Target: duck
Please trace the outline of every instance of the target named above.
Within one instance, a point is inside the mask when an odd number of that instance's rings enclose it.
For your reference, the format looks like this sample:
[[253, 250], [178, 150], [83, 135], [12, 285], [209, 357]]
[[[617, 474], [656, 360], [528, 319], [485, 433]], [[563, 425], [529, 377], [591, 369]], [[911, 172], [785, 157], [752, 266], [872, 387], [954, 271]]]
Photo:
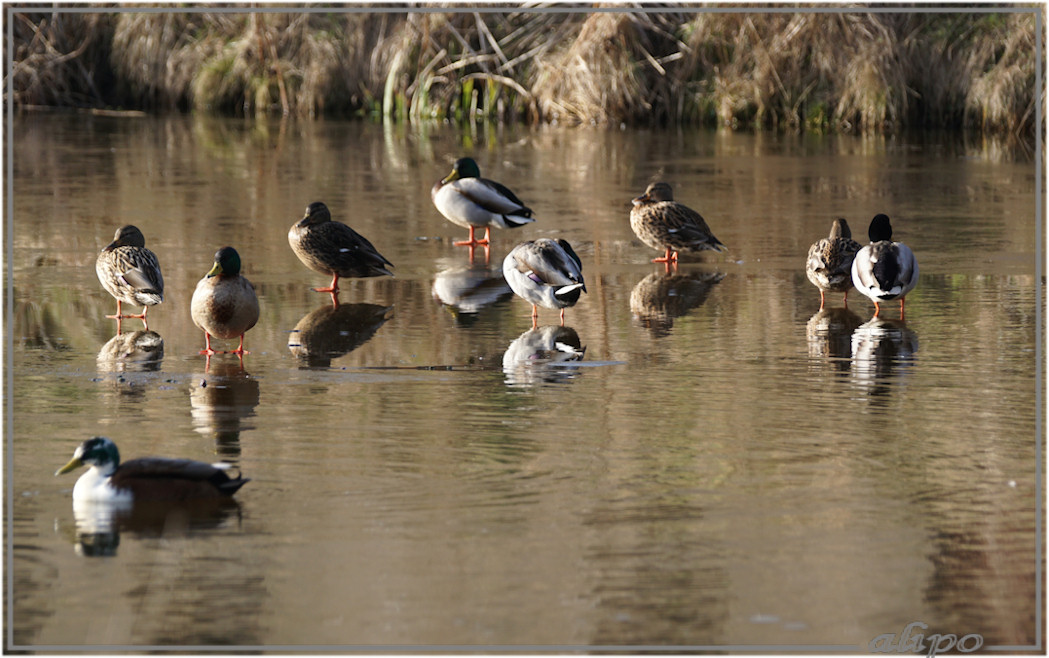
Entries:
[[684, 205], [674, 201], [671, 186], [665, 182], [656, 182], [647, 186], [644, 194], [633, 199], [630, 217], [631, 228], [641, 241], [654, 249], [665, 251], [664, 255], [652, 260], [658, 263], [677, 263], [679, 251], [698, 252], [709, 250], [723, 252], [727, 247], [714, 236], [703, 218], [699, 213]]
[[[432, 202], [440, 213], [452, 223], [469, 229], [469, 239], [452, 243], [461, 246], [490, 245], [490, 228], [517, 228], [535, 221], [532, 210], [528, 207], [509, 189], [500, 183], [481, 177], [478, 165], [472, 158], [466, 157], [454, 161], [452, 172], [434, 185], [431, 191]], [[484, 238], [480, 239], [475, 238], [475, 229], [485, 228]]]
[[905, 297], [918, 283], [919, 269], [917, 260], [911, 249], [901, 242], [893, 242], [890, 218], [884, 214], [878, 214], [871, 221], [868, 232], [870, 243], [857, 252], [851, 268], [852, 283], [859, 292], [872, 300], [875, 305], [874, 318], [878, 318], [880, 311], [880, 302], [900, 299], [900, 320], [904, 318]]
[[[147, 314], [149, 306], [155, 306], [163, 302], [164, 283], [159, 262], [155, 254], [145, 246], [145, 239], [140, 229], [133, 225], [127, 225], [116, 229], [113, 241], [102, 250], [96, 260], [96, 274], [104, 289], [117, 300], [117, 311], [115, 315], [106, 315], [108, 319], [142, 318], [148, 330]], [[143, 306], [142, 314], [122, 314], [122, 303]]]
[[518, 244], [505, 257], [502, 267], [504, 278], [513, 292], [532, 305], [532, 316], [533, 327], [537, 326], [539, 305], [551, 309], [560, 309], [560, 320], [563, 327], [565, 308], [575, 305], [586, 290], [581, 261], [569, 243], [563, 239], [540, 238]]
[[226, 473], [229, 464], [211, 464], [193, 460], [152, 457], [135, 459], [121, 463], [117, 445], [107, 437], [97, 436], [83, 442], [75, 449], [72, 459], [64, 466], [56, 471], [56, 477], [86, 465], [91, 467], [77, 480], [73, 490], [73, 501], [128, 503], [144, 500], [185, 500], [189, 499], [229, 497], [251, 479], [241, 477], [239, 473], [233, 479]]
[[331, 284], [324, 288], [313, 288], [314, 291], [331, 293], [334, 302], [339, 291], [338, 282], [340, 277], [362, 278], [380, 276], [394, 276], [386, 267], [393, 267], [392, 263], [378, 252], [371, 242], [343, 223], [333, 220], [327, 206], [322, 202], [313, 202], [307, 206], [304, 217], [292, 226], [288, 234], [288, 240], [293, 251], [307, 267], [319, 273], [332, 276]]
[[205, 332], [206, 346], [200, 353], [210, 355], [218, 353], [211, 347], [211, 337], [224, 339], [240, 337], [239, 347], [230, 353], [244, 355], [244, 334], [256, 324], [260, 314], [258, 300], [253, 283], [240, 274], [241, 260], [237, 251], [231, 245], [220, 249], [215, 255], [213, 268], [198, 282], [191, 299], [191, 316], [195, 325]]
[[852, 266], [860, 245], [851, 238], [851, 231], [846, 220], [842, 218], [835, 218], [833, 222], [829, 235], [812, 244], [808, 252], [806, 267], [807, 278], [819, 289], [821, 298], [820, 311], [825, 307], [825, 292], [843, 292], [846, 308], [848, 292], [853, 287], [852, 276]]

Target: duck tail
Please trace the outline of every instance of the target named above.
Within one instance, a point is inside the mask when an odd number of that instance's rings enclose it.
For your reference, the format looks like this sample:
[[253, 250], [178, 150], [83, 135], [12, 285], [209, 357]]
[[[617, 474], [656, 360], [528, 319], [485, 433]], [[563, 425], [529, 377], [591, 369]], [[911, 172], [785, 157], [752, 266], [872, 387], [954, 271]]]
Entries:
[[157, 305], [163, 302], [163, 295], [162, 291], [151, 289], [141, 289], [134, 292], [134, 297], [139, 304], [145, 306]]
[[582, 283], [576, 283], [558, 288], [554, 293], [555, 298], [563, 302], [566, 302], [571, 305], [576, 303], [584, 291], [585, 293], [585, 285]]
[[232, 495], [238, 491], [243, 485], [250, 481], [250, 478], [243, 478], [238, 475], [238, 477], [229, 479], [225, 482], [219, 483], [217, 487], [224, 495]]
[[[231, 464], [224, 462], [219, 462], [211, 464], [217, 471], [210, 479], [213, 485], [223, 494], [232, 496], [237, 491], [245, 484], [250, 481], [250, 478], [243, 478], [239, 468]], [[230, 470], [235, 469], [235, 477], [232, 477], [225, 472]]]
[[535, 218], [531, 216], [531, 210], [526, 208], [519, 214], [505, 214], [501, 215], [506, 228], [516, 228], [535, 221]]

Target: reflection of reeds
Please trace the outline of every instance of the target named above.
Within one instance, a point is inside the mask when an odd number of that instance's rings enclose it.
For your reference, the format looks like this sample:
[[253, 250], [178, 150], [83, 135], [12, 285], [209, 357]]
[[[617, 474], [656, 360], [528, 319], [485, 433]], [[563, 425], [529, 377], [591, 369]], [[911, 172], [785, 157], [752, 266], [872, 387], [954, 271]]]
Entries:
[[1035, 21], [1032, 13], [972, 14], [827, 12], [787, 13], [636, 12], [627, 9], [605, 13], [472, 12], [376, 14], [362, 13], [181, 13], [13, 14], [15, 46], [12, 86], [18, 104], [210, 109], [233, 114], [381, 114], [407, 120], [438, 118], [618, 123], [653, 120], [880, 132], [909, 125], [970, 126], [993, 132], [1032, 133], [1035, 104]]
[[68, 348], [61, 337], [61, 326], [51, 308], [36, 302], [19, 302], [15, 309], [14, 320], [14, 330], [20, 347], [35, 348], [50, 350], [63, 350]]

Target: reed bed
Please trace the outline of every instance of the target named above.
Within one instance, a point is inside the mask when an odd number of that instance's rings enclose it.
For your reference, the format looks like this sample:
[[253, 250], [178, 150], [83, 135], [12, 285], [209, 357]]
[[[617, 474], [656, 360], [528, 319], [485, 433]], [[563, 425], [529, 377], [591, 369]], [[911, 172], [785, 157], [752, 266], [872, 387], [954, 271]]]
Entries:
[[914, 127], [974, 128], [991, 133], [1033, 136], [1036, 103], [1044, 103], [1044, 91], [1034, 88], [1038, 54], [1032, 13], [962, 14], [903, 12], [706, 13], [619, 6], [616, 11], [584, 13], [547, 12], [499, 7], [494, 12], [318, 13], [141, 13], [100, 8], [98, 13], [12, 13], [15, 38], [8, 102], [27, 105], [206, 111], [239, 115], [370, 116], [412, 121], [436, 119], [583, 123], [594, 124], [686, 123], [813, 130], [885, 132]]

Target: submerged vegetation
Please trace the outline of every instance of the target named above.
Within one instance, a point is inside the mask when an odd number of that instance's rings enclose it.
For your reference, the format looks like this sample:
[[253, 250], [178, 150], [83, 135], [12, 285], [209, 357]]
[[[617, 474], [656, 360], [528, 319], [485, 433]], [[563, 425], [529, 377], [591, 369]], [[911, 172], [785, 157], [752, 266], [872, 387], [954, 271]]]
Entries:
[[500, 7], [495, 11], [276, 13], [150, 13], [99, 9], [99, 13], [11, 13], [15, 40], [8, 92], [19, 107], [40, 105], [152, 110], [199, 110], [240, 115], [381, 116], [405, 120], [486, 118], [504, 121], [631, 124], [657, 122], [848, 131], [891, 131], [907, 127], [970, 128], [1029, 139], [1035, 129], [1035, 103], [1045, 102], [1036, 86], [1036, 23], [1034, 13], [865, 12], [859, 9], [791, 13], [675, 11], [616, 7], [612, 12], [572, 13]]

